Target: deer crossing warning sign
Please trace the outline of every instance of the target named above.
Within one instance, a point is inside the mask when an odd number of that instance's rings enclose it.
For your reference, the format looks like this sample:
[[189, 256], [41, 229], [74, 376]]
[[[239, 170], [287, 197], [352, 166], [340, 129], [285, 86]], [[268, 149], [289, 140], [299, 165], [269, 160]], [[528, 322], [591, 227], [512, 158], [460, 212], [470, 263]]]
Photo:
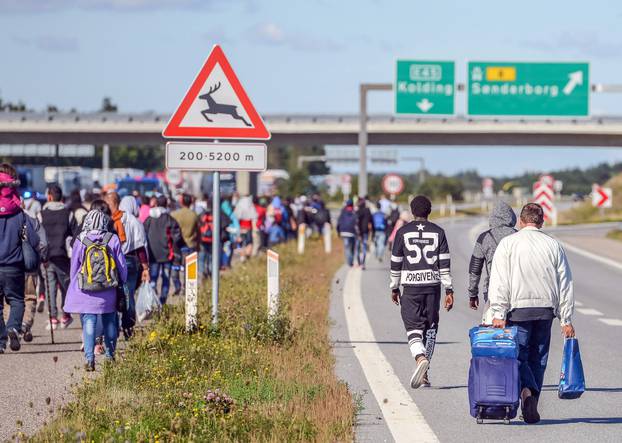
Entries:
[[270, 138], [270, 134], [261, 118], [255, 109], [219, 45], [215, 45], [212, 51], [187, 92], [178, 108], [171, 118], [162, 134], [165, 138], [196, 139], [259, 139], [266, 140]]

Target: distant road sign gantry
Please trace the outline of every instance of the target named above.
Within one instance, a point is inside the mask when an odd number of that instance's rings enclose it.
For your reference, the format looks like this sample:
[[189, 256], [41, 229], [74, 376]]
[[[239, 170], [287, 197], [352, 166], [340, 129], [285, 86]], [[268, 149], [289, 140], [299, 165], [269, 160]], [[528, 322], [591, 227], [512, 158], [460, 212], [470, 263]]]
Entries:
[[454, 62], [436, 61], [426, 61], [398, 60], [396, 67], [396, 76], [394, 88], [395, 94], [395, 110], [397, 114], [450, 115], [454, 113], [454, 98], [455, 86], [454, 73], [455, 69]]
[[589, 115], [589, 63], [541, 63], [487, 62], [468, 62], [468, 115], [511, 116], [553, 116], [568, 117]]

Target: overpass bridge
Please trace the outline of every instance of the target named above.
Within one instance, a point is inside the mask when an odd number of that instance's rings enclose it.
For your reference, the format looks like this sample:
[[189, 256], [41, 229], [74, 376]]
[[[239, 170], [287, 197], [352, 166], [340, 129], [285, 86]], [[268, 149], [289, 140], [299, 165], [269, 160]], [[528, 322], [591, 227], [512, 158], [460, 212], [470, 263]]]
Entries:
[[[368, 144], [381, 145], [476, 145], [592, 146], [613, 147], [622, 146], [622, 117], [603, 116], [580, 119], [504, 119], [456, 117], [452, 118], [428, 118], [398, 117], [391, 115], [370, 115], [367, 120]], [[134, 114], [100, 113], [16, 113], [0, 112], [0, 144], [112, 144], [152, 145], [164, 143], [161, 132], [168, 119], [168, 115], [150, 113]], [[272, 134], [271, 144], [315, 144], [356, 145], [359, 141], [360, 122], [358, 114], [344, 115], [264, 115], [264, 120]]]

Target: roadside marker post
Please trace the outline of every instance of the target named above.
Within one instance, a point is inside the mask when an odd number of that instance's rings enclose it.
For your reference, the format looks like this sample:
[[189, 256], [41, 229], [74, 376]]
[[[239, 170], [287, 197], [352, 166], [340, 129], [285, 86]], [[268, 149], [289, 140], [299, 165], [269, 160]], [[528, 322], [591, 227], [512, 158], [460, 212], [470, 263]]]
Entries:
[[279, 254], [271, 250], [267, 250], [267, 298], [268, 318], [273, 319], [278, 312], [280, 292], [279, 279]]
[[[220, 46], [215, 45], [184, 97], [163, 131], [162, 136], [170, 140], [166, 145], [166, 169], [185, 171], [213, 171], [212, 213], [213, 217], [212, 264], [212, 299], [211, 322], [217, 326], [218, 320], [220, 253], [221, 248], [220, 233], [221, 202], [220, 171], [265, 171], [267, 166], [267, 148], [265, 144], [257, 143], [219, 143], [219, 139], [252, 140], [269, 140], [271, 135], [242, 86]], [[194, 313], [194, 323], [187, 317], [187, 329], [197, 324], [196, 289], [194, 306], [188, 304], [189, 297], [187, 292], [187, 313]], [[196, 276], [198, 276], [196, 261], [194, 267]]]
[[332, 228], [331, 226], [328, 222], [323, 225], [322, 232], [324, 244], [324, 250], [326, 254], [330, 254], [332, 251]]
[[305, 249], [306, 235], [306, 224], [302, 224], [298, 226], [297, 246], [297, 250], [298, 254], [304, 254]]
[[198, 274], [198, 255], [196, 251], [186, 256], [185, 261], [185, 300], [186, 322], [186, 331], [189, 332], [195, 331], [198, 325], [197, 316]]
[[533, 186], [533, 196], [534, 202], [539, 204], [543, 209], [545, 222], [550, 223], [555, 227], [557, 224], [557, 212], [554, 201], [555, 199], [555, 192], [553, 188], [554, 184], [554, 179], [549, 175], [544, 175]]
[[610, 209], [613, 205], [613, 192], [612, 188], [608, 188], [602, 187], [597, 184], [593, 184], [592, 189], [592, 205], [599, 208], [601, 216], [603, 216], [605, 209]]

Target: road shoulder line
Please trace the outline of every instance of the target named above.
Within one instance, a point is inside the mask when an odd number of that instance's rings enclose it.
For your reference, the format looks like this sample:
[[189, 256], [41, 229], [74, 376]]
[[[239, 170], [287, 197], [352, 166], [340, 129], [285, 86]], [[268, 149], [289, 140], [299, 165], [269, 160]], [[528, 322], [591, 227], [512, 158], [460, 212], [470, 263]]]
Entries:
[[575, 246], [563, 241], [564, 240], [557, 239], [561, 244], [565, 250], [570, 251], [576, 254], [584, 257], [601, 263], [617, 269], [622, 271], [622, 265], [615, 260], [604, 257], [598, 255]]
[[377, 343], [361, 298], [361, 270], [357, 268], [348, 270], [344, 287], [343, 300], [348, 332], [351, 342], [355, 343], [354, 352], [363, 370], [365, 376], [393, 437], [397, 442], [412, 441], [415, 436], [418, 442], [438, 442], [438, 439], [410, 395], [403, 386]]

